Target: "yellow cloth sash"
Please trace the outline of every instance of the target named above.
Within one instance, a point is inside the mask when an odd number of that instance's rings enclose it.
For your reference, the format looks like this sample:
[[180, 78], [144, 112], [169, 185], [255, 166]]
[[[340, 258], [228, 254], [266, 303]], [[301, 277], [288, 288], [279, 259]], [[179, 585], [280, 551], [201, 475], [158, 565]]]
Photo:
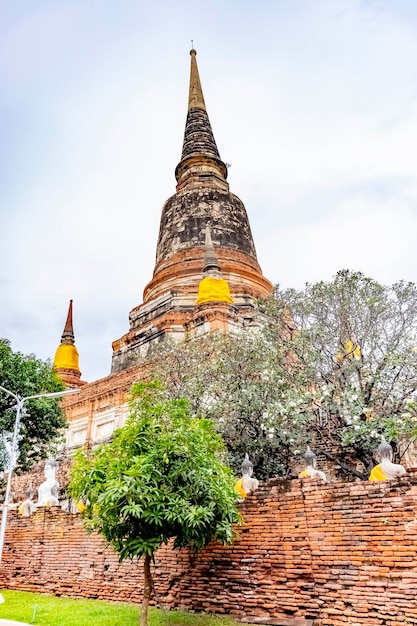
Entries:
[[387, 480], [387, 477], [383, 471], [380, 464], [373, 468], [369, 477], [370, 482], [371, 481], [376, 481]]
[[244, 498], [248, 497], [243, 487], [243, 476], [242, 478], [238, 480], [234, 487], [235, 491]]
[[300, 478], [307, 477], [311, 476], [310, 475], [308, 471], [307, 470], [303, 470], [299, 475]]

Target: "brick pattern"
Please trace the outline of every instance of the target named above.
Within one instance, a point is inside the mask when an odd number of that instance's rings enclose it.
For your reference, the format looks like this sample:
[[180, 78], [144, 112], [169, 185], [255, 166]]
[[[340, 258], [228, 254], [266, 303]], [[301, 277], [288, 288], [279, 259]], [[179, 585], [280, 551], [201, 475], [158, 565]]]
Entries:
[[[231, 546], [213, 545], [197, 555], [165, 547], [158, 552], [155, 559], [156, 602], [162, 606], [217, 613], [227, 613], [258, 623], [291, 623], [291, 618], [321, 626], [397, 626], [417, 623], [417, 524], [415, 520], [417, 501], [417, 470], [410, 470], [407, 476], [396, 481], [375, 483], [364, 482], [319, 484], [308, 479], [287, 481], [272, 478], [244, 501], [240, 507], [247, 524], [240, 529], [240, 538]], [[142, 563], [118, 563], [117, 558], [98, 535], [86, 535], [79, 516], [67, 514], [55, 507], [50, 509], [39, 509], [31, 519], [21, 518], [12, 510], [7, 530], [0, 584], [5, 587], [73, 596], [77, 595], [115, 600], [141, 601]]]

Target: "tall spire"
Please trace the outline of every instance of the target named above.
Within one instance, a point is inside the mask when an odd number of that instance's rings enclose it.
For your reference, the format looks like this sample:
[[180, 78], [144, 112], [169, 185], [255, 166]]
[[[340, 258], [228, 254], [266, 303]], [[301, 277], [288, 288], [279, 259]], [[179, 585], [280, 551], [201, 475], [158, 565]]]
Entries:
[[189, 94], [188, 111], [197, 108], [201, 109], [206, 112], [206, 108], [200, 80], [196, 58], [196, 51], [194, 48], [190, 51], [191, 59], [190, 82], [189, 90]]
[[[273, 288], [263, 276], [256, 257], [256, 252], [246, 210], [240, 199], [230, 192], [227, 180], [227, 167], [220, 158], [212, 131], [204, 100], [196, 58], [196, 51], [192, 47], [191, 54], [188, 107], [181, 160], [174, 171], [177, 181], [176, 193], [166, 201], [162, 210], [153, 279], [145, 289], [144, 299], [146, 303], [157, 296], [172, 289], [174, 284], [179, 284], [187, 275], [188, 285], [192, 274], [196, 279], [201, 270], [205, 252], [200, 236], [209, 224], [220, 266], [225, 276], [232, 272], [236, 279], [234, 289], [241, 290], [243, 284], [249, 281], [248, 292], [256, 298], [267, 296]], [[233, 265], [236, 255], [240, 258], [238, 267]], [[167, 272], [173, 274], [167, 281]]]
[[68, 313], [63, 333], [61, 339], [61, 344], [74, 345], [75, 341], [74, 333], [73, 329], [72, 306], [73, 301], [71, 298], [69, 305]]
[[181, 173], [181, 164], [190, 157], [208, 157], [215, 160], [218, 170], [220, 164], [221, 172], [217, 172], [224, 181], [227, 176], [227, 169], [224, 163], [220, 159], [219, 152], [215, 140], [207, 112], [200, 80], [196, 58], [196, 49], [190, 50], [191, 60], [189, 92], [188, 110], [182, 152], [181, 163], [178, 165], [176, 175], [179, 183], [181, 178], [177, 175]]

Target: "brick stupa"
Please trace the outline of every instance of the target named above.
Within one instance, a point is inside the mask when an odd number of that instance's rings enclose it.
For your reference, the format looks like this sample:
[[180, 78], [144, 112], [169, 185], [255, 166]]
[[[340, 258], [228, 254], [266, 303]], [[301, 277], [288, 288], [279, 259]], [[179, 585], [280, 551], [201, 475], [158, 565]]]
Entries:
[[[263, 275], [258, 261], [246, 210], [241, 200], [229, 191], [226, 164], [221, 160], [205, 105], [196, 59], [196, 51], [192, 49], [188, 108], [181, 160], [175, 169], [177, 183], [176, 192], [163, 206], [156, 252], [156, 262], [152, 279], [144, 289], [143, 303], [133, 309], [129, 314], [130, 327], [128, 332], [113, 343], [112, 372], [118, 372], [132, 365], [147, 353], [150, 345], [170, 335], [178, 339], [187, 331], [204, 332], [218, 328], [229, 329], [236, 326], [250, 324], [253, 320], [255, 299], [271, 294], [272, 285]], [[211, 242], [222, 271], [222, 278], [228, 282], [233, 303], [227, 302], [221, 307], [219, 301], [211, 308], [208, 301], [196, 311], [198, 292], [205, 264], [207, 224], [210, 228]]]
[[82, 445], [90, 446], [108, 440], [116, 428], [123, 425], [129, 412], [128, 400], [131, 386], [134, 381], [146, 378], [148, 366], [145, 357], [151, 347], [168, 338], [180, 339], [186, 335], [198, 335], [215, 330], [228, 330], [247, 328], [257, 323], [255, 304], [257, 298], [268, 296], [272, 291], [272, 284], [263, 276], [257, 257], [246, 210], [240, 199], [230, 192], [227, 180], [227, 167], [220, 157], [211, 127], [205, 104], [196, 61], [196, 50], [191, 51], [191, 65], [188, 109], [181, 160], [175, 170], [177, 183], [176, 192], [163, 206], [156, 252], [156, 261], [152, 279], [144, 289], [143, 302], [129, 313], [129, 331], [113, 343], [112, 368], [109, 376], [85, 385], [78, 395], [65, 398], [62, 402], [69, 424], [66, 435], [69, 450]]

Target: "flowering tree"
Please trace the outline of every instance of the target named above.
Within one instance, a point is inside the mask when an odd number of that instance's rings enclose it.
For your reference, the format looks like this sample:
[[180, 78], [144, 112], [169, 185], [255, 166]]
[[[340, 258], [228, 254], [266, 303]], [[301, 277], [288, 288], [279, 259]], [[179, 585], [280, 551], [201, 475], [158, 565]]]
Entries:
[[[276, 337], [276, 326], [282, 324], [285, 310], [288, 315], [294, 358], [303, 364], [305, 377], [312, 395], [315, 418], [309, 422], [316, 441], [328, 447], [329, 442], [336, 449], [346, 448], [363, 463], [362, 470], [356, 474], [366, 478], [373, 465], [372, 451], [379, 445], [381, 433], [397, 447], [398, 457], [417, 437], [417, 289], [413, 283], [399, 282], [391, 286], [384, 286], [360, 273], [345, 270], [339, 272], [330, 283], [320, 282], [314, 285], [307, 285], [303, 291], [276, 289], [275, 297], [263, 306], [273, 321], [268, 328], [270, 338]], [[344, 466], [340, 455], [337, 459]]]
[[285, 326], [279, 325], [282, 334], [281, 341], [271, 340], [267, 333], [259, 328], [243, 333], [212, 333], [179, 343], [166, 343], [155, 356], [153, 375], [164, 381], [172, 397], [185, 396], [190, 402], [193, 413], [212, 419], [227, 446], [229, 464], [238, 472], [245, 453], [249, 454], [258, 478], [290, 474], [294, 456], [300, 455], [309, 440], [309, 421], [314, 417], [311, 408], [312, 396], [306, 387], [302, 364], [293, 362], [291, 368], [288, 342], [290, 338]]
[[214, 333], [177, 344], [167, 344], [155, 362], [155, 374], [164, 381], [173, 397], [183, 395], [189, 399], [194, 413], [213, 419], [227, 446], [231, 465], [237, 472], [246, 450], [253, 461], [256, 475], [260, 478], [276, 475], [290, 475], [296, 457], [301, 455], [308, 442], [351, 474], [366, 479], [374, 463], [373, 454], [382, 433], [397, 449], [397, 454], [403, 454], [417, 436], [417, 291], [414, 284], [400, 282], [391, 286], [384, 286], [358, 272], [340, 271], [332, 281], [308, 285], [303, 291], [275, 289], [274, 297], [258, 304], [265, 322], [257, 328], [238, 333]]

